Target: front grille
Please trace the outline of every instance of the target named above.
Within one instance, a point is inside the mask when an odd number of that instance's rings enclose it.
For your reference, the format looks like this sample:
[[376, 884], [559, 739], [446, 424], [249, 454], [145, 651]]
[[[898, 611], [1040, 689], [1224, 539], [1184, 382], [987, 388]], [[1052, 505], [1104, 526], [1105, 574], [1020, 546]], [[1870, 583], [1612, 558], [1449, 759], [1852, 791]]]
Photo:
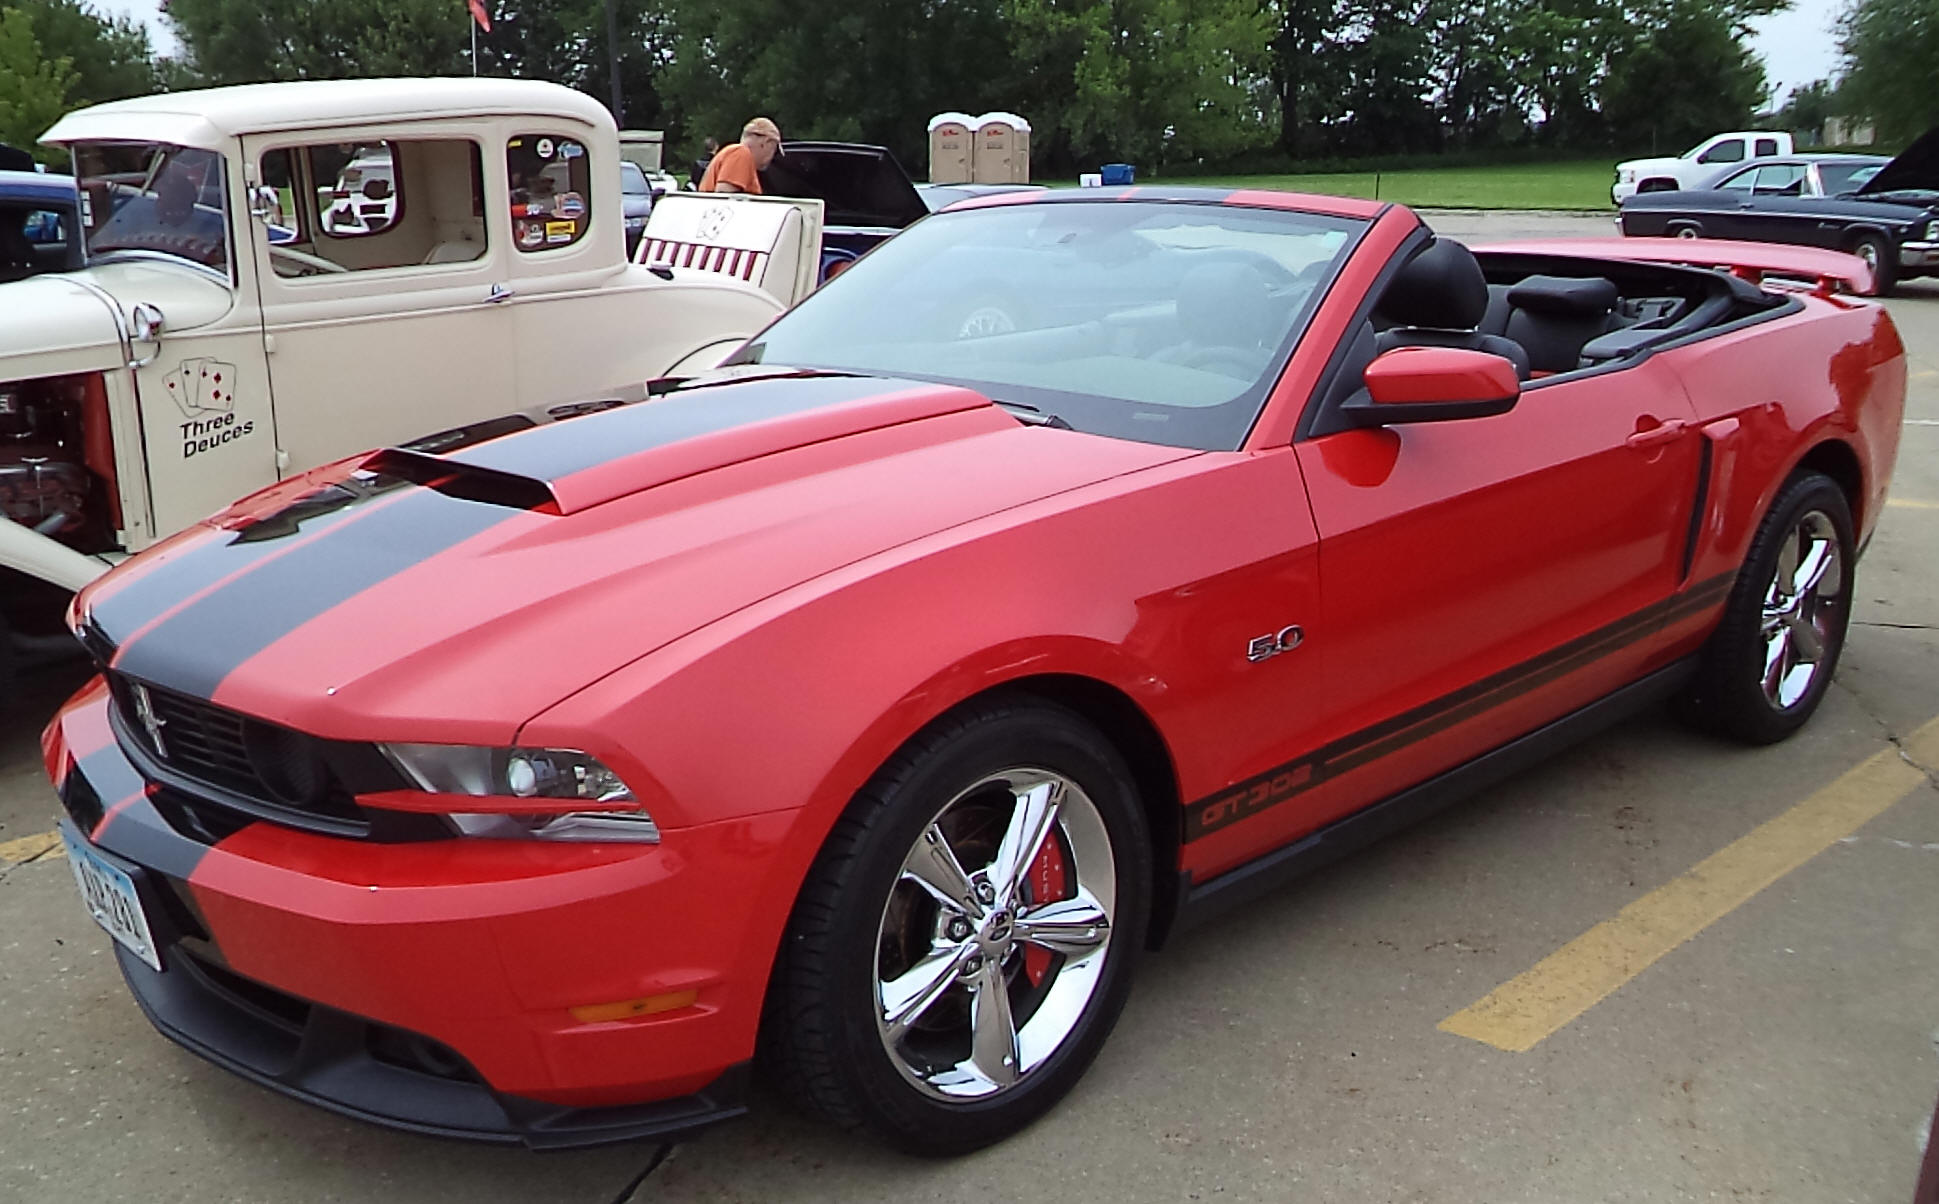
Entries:
[[440, 839], [452, 833], [437, 817], [367, 810], [356, 803], [355, 794], [405, 788], [407, 783], [373, 745], [321, 739], [118, 673], [109, 673], [114, 725], [121, 743], [144, 776], [161, 788], [152, 794], [159, 811], [183, 834], [212, 845], [257, 818], [338, 836], [389, 841]]
[[185, 774], [246, 794], [266, 793], [265, 785], [250, 761], [245, 740], [245, 721], [241, 715], [149, 686], [148, 695], [162, 734], [159, 748], [153, 749], [168, 763]]

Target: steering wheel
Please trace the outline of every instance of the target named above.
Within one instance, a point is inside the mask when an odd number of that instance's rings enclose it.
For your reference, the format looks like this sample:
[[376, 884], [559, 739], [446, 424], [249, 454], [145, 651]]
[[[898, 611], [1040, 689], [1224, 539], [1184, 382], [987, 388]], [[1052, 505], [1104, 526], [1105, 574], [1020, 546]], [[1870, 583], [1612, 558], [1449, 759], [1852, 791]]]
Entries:
[[1173, 362], [1181, 366], [1228, 376], [1246, 382], [1256, 381], [1265, 368], [1269, 359], [1266, 354], [1235, 347], [1208, 346], [1194, 348], [1179, 355]]
[[268, 250], [272, 258], [283, 258], [313, 272], [334, 273], [343, 273], [350, 270], [344, 266], [322, 257], [281, 244], [268, 244]]

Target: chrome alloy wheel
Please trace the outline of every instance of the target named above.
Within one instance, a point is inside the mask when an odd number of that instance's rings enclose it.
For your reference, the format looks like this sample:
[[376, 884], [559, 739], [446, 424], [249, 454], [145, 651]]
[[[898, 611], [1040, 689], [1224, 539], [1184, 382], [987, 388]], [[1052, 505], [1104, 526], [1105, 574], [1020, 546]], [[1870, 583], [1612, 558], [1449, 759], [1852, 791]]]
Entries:
[[1763, 601], [1761, 631], [1765, 649], [1762, 686], [1766, 700], [1774, 709], [1788, 709], [1807, 695], [1837, 634], [1836, 612], [1844, 603], [1844, 571], [1836, 528], [1827, 513], [1813, 509], [1801, 515], [1781, 551]]
[[1108, 833], [1097, 807], [1074, 780], [1052, 771], [1019, 766], [986, 776], [950, 800], [923, 829], [902, 865], [883, 911], [877, 938], [874, 978], [878, 1031], [892, 1063], [907, 1080], [928, 1095], [955, 1102], [986, 1098], [1010, 1088], [1047, 1062], [1075, 1031], [1098, 988], [1109, 951], [1116, 900], [1115, 862]]
[[1876, 275], [1880, 267], [1881, 257], [1877, 244], [1869, 239], [1865, 239], [1858, 243], [1854, 251], [1866, 264], [1869, 269]]

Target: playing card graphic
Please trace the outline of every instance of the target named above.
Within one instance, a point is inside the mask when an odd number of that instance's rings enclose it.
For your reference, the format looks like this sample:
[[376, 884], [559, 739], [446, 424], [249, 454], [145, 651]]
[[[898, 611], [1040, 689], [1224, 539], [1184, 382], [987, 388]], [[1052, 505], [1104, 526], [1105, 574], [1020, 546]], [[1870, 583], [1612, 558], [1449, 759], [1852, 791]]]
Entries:
[[234, 404], [232, 391], [235, 371], [235, 365], [213, 360], [197, 360], [196, 405], [201, 412], [232, 412]]
[[193, 418], [212, 414], [233, 412], [234, 404], [233, 388], [236, 369], [233, 364], [202, 357], [185, 359], [163, 378], [165, 391], [186, 417]]

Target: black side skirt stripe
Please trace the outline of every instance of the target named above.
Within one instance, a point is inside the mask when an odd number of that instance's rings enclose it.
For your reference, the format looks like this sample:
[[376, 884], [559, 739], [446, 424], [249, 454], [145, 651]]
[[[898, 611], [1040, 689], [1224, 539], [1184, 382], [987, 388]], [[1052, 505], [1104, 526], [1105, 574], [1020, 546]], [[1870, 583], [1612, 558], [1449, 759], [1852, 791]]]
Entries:
[[492, 505], [449, 497], [424, 487], [367, 516], [341, 538], [326, 536], [256, 568], [173, 615], [121, 650], [116, 669], [204, 699], [212, 698], [225, 677], [275, 641], [358, 594], [518, 514]]
[[1180, 884], [1181, 905], [1171, 934], [1187, 931], [1236, 905], [1247, 903], [1530, 767], [1573, 744], [1673, 695], [1694, 673], [1695, 656], [1663, 668], [1575, 712], [1414, 787], [1355, 812], [1300, 839], [1200, 884], [1184, 873]]
[[1698, 614], [1724, 601], [1735, 579], [1734, 573], [1720, 575], [1533, 658], [1329, 744], [1313, 752], [1186, 806], [1183, 819], [1183, 840], [1189, 843], [1286, 801], [1334, 777], [1377, 760], [1410, 743], [1444, 731], [1537, 688], [1553, 682], [1668, 625]]

